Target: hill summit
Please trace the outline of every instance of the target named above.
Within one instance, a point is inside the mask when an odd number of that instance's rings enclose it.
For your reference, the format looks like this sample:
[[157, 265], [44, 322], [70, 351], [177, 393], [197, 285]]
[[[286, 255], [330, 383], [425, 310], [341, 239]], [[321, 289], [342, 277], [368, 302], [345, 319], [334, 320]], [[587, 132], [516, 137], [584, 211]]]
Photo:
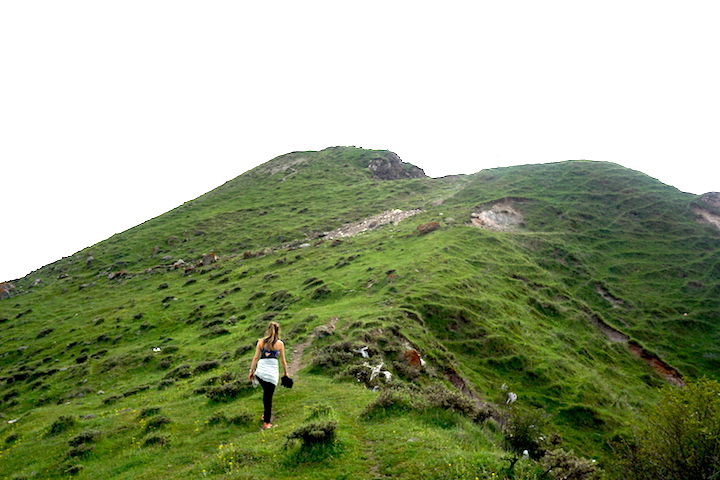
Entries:
[[[475, 174], [433, 178], [390, 151], [334, 147], [318, 152], [294, 152], [276, 158], [171, 211], [0, 287], [1, 472], [4, 477], [151, 478], [494, 478], [506, 465], [507, 433], [521, 410], [537, 414], [537, 437], [552, 443], [512, 465], [530, 472], [552, 446], [606, 464], [611, 440], [627, 430], [627, 423], [658, 398], [661, 389], [720, 372], [720, 206], [718, 194], [690, 195], [638, 172], [608, 162], [574, 161], [483, 170]], [[258, 433], [261, 396], [246, 379], [254, 344], [270, 320], [280, 322], [296, 386], [276, 393], [276, 428]]]

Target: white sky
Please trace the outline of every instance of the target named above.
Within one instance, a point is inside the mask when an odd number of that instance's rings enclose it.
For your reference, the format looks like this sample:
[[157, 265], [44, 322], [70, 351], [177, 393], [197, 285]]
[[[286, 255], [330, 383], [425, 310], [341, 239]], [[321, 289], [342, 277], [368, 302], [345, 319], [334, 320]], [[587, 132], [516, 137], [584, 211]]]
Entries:
[[502, 166], [580, 159], [611, 161], [642, 172], [696, 195], [720, 189], [720, 66], [718, 62], [720, 3], [713, 1], [453, 1], [433, 2], [392, 0], [355, 2], [333, 1], [38, 1], [0, 1], [0, 184], [4, 216], [0, 233], [0, 281], [14, 279], [161, 214], [283, 153], [345, 145], [391, 150], [435, 177]]

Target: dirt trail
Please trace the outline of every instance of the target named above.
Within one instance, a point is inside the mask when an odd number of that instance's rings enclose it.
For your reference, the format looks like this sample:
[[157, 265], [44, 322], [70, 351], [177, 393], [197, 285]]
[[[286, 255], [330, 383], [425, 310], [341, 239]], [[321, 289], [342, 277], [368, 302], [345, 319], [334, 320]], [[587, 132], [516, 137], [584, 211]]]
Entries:
[[[294, 377], [303, 366], [302, 359], [306, 348], [316, 339], [316, 332], [311, 332], [304, 341], [293, 346], [291, 359], [288, 365], [288, 372], [291, 377]], [[338, 319], [337, 317], [332, 317], [326, 327], [333, 330]]]

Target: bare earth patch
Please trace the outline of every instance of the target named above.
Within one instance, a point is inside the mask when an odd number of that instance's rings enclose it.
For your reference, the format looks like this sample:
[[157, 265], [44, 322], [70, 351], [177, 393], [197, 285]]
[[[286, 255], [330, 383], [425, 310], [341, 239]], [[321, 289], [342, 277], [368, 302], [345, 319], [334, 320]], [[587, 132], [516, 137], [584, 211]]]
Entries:
[[372, 230], [380, 226], [390, 223], [396, 224], [408, 217], [421, 213], [422, 209], [417, 209], [405, 211], [396, 209], [383, 212], [360, 221], [359, 222], [349, 223], [339, 228], [325, 234], [324, 237], [328, 239], [333, 239], [346, 237], [358, 234], [367, 231]]

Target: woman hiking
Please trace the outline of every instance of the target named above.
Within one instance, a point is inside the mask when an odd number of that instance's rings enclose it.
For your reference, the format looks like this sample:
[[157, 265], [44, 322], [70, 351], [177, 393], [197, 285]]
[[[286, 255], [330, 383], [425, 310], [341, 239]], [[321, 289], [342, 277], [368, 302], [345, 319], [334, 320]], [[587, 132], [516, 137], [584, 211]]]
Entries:
[[277, 322], [271, 321], [268, 325], [264, 338], [258, 339], [255, 352], [251, 365], [249, 375], [249, 379], [255, 383], [255, 379], [262, 386], [264, 394], [263, 393], [264, 414], [262, 418], [263, 422], [263, 429], [267, 429], [272, 427], [272, 403], [273, 395], [279, 379], [279, 370], [278, 359], [281, 361], [284, 372], [284, 376], [288, 377], [288, 369], [286, 360], [284, 343], [279, 338], [280, 326]]

